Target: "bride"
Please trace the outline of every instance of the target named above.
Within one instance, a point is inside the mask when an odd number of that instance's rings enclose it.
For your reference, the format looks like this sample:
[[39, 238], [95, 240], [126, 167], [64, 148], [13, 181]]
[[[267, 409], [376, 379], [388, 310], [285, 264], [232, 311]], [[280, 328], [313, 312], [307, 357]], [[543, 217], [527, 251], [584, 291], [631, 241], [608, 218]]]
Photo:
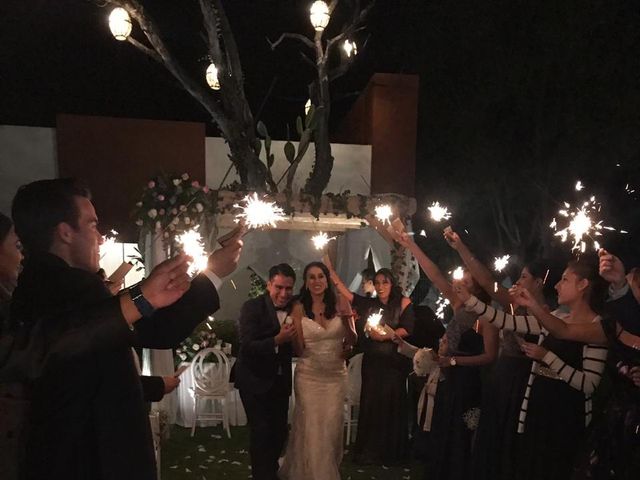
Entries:
[[353, 346], [356, 336], [351, 309], [346, 299], [337, 296], [329, 284], [329, 271], [323, 263], [313, 262], [305, 267], [303, 275], [304, 283], [291, 315], [297, 332], [294, 348], [299, 359], [295, 370], [294, 385], [296, 402], [292, 427], [282, 465], [279, 472], [280, 478], [288, 480], [340, 480], [339, 468], [343, 453], [342, 433], [343, 429], [343, 407], [346, 391], [346, 372], [344, 356]]

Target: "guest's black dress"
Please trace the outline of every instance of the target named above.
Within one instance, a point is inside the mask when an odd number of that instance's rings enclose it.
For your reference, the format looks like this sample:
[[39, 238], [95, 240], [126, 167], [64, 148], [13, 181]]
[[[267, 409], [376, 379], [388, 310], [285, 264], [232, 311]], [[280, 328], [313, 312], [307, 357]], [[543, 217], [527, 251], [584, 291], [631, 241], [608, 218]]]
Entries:
[[[354, 450], [354, 461], [359, 464], [395, 465], [405, 462], [408, 451], [408, 398], [406, 386], [406, 379], [412, 368], [410, 359], [397, 353], [397, 345], [391, 341], [381, 342], [368, 339], [363, 342], [362, 382], [356, 444]], [[411, 335], [414, 324], [414, 313], [411, 304], [401, 312], [401, 305], [394, 307], [382, 303], [377, 299], [354, 295], [353, 307], [362, 313], [365, 320], [372, 313], [383, 310], [383, 319], [381, 323], [396, 329], [403, 328]]]
[[[574, 388], [562, 380], [536, 375], [532, 385], [528, 403], [525, 427], [519, 450], [518, 475], [514, 478], [532, 480], [567, 480], [571, 478], [578, 453], [584, 446], [585, 424], [585, 396], [583, 392]], [[569, 366], [581, 371], [583, 359], [583, 343], [558, 339], [548, 335], [540, 345], [553, 352]]]
[[[502, 347], [500, 357], [489, 373], [483, 386], [481, 414], [479, 426], [474, 443], [472, 475], [475, 480], [512, 480], [515, 476], [518, 446], [521, 436], [517, 432], [520, 411], [531, 369], [531, 360], [522, 353], [517, 338], [520, 334], [514, 332], [503, 330]], [[522, 337], [526, 342], [538, 343], [538, 337], [531, 335]]]
[[[635, 386], [630, 379], [619, 373], [619, 368], [640, 366], [640, 351], [625, 344], [619, 339], [620, 328], [616, 326], [616, 320], [611, 318], [602, 321], [602, 326], [608, 339], [610, 355], [608, 366], [612, 383], [612, 392], [603, 416], [594, 429], [591, 442], [592, 447], [589, 462], [589, 478], [600, 480], [635, 480], [640, 479], [640, 388]], [[633, 329], [631, 325], [625, 325], [626, 329], [637, 335], [640, 334], [640, 318], [636, 318], [638, 324]]]
[[[480, 368], [476, 366], [454, 366], [442, 370], [435, 397], [432, 423], [428, 443], [429, 447], [426, 459], [425, 478], [443, 480], [468, 480], [471, 474], [471, 454], [473, 434], [476, 428], [480, 412], [481, 392], [481, 383]], [[461, 308], [456, 311], [447, 327], [446, 334], [448, 345], [448, 355], [457, 357], [478, 355], [483, 352], [483, 337], [474, 331], [478, 316], [474, 313], [468, 312]]]

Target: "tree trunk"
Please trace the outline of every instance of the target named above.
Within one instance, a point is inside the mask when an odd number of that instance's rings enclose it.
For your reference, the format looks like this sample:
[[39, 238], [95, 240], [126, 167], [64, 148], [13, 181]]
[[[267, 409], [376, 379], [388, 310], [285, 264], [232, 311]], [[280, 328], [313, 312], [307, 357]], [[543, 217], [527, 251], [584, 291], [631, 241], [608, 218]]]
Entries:
[[321, 196], [329, 182], [331, 175], [334, 159], [332, 155], [329, 134], [329, 118], [330, 114], [329, 83], [328, 78], [321, 68], [318, 81], [311, 84], [309, 90], [312, 101], [317, 107], [316, 113], [317, 121], [314, 131], [315, 161], [310, 175], [304, 187], [304, 191], [316, 197]]

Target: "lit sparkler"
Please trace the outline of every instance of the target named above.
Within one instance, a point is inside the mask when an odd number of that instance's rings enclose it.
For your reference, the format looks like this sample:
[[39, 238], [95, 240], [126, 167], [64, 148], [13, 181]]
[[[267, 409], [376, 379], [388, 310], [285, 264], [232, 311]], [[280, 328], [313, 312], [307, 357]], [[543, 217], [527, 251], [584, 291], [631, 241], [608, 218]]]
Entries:
[[576, 250], [585, 251], [588, 239], [592, 239], [595, 250], [599, 248], [599, 244], [593, 237], [602, 235], [600, 230], [604, 229], [615, 231], [614, 227], [603, 226], [602, 221], [594, 217], [600, 212], [601, 206], [596, 200], [595, 196], [591, 196], [588, 200], [584, 202], [579, 208], [572, 208], [569, 203], [564, 203], [565, 208], [558, 211], [559, 215], [567, 219], [568, 225], [558, 231], [558, 223], [555, 217], [549, 226], [556, 231], [555, 236], [560, 237], [562, 242], [567, 241], [570, 237], [573, 241], [572, 250]]
[[464, 276], [464, 270], [462, 267], [458, 266], [452, 273], [452, 278], [455, 280], [462, 280]]
[[446, 206], [441, 205], [436, 200], [428, 209], [432, 220], [436, 222], [440, 222], [442, 220], [447, 220], [451, 218], [451, 214]]
[[118, 232], [112, 229], [108, 234], [103, 236], [103, 242], [99, 248], [100, 258], [102, 259], [107, 253], [111, 247], [115, 245], [117, 238]]
[[322, 232], [317, 233], [319, 234], [314, 235], [311, 239], [313, 243], [316, 250], [321, 250], [332, 240], [336, 238], [334, 237], [329, 237], [326, 233]]
[[506, 267], [509, 263], [510, 255], [506, 255], [499, 257], [495, 257], [494, 262], [494, 270], [497, 272], [502, 272]]
[[394, 338], [395, 332], [390, 326], [386, 325], [381, 325], [382, 318], [383, 314], [383, 310], [381, 309], [376, 313], [371, 313], [367, 319], [366, 326], [367, 330], [374, 330], [381, 335], [389, 335]]
[[384, 224], [390, 224], [390, 218], [392, 217], [393, 213], [391, 206], [387, 204], [383, 204], [375, 207], [375, 214], [376, 218]]
[[575, 188], [576, 191], [580, 191], [584, 189], [584, 186], [580, 180], [579, 179], [576, 183]]
[[283, 210], [273, 202], [264, 201], [259, 199], [257, 193], [254, 193], [245, 197], [242, 201], [245, 205], [235, 204], [234, 207], [242, 210], [236, 217], [236, 222], [240, 222], [240, 219], [244, 219], [246, 223], [247, 228], [260, 228], [270, 226], [275, 227], [277, 222], [285, 219]]
[[381, 309], [377, 312], [373, 313], [369, 315], [366, 322], [369, 327], [374, 329], [379, 327], [383, 316], [383, 310]]
[[187, 231], [176, 237], [176, 241], [182, 246], [182, 251], [193, 259], [188, 272], [191, 276], [206, 269], [208, 264], [208, 255], [204, 248], [204, 244], [201, 234], [195, 229]]

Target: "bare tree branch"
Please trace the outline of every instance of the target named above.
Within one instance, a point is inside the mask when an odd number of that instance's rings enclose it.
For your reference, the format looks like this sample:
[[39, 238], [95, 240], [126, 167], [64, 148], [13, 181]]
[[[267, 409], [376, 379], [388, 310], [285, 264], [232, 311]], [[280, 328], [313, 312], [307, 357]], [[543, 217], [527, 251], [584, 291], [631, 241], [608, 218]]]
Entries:
[[[193, 80], [186, 70], [180, 64], [171, 53], [165, 44], [160, 33], [157, 29], [154, 23], [146, 13], [141, 4], [136, 0], [105, 0], [109, 3], [124, 8], [128, 12], [130, 16], [136, 20], [155, 51], [155, 55], [160, 58], [162, 62], [174, 77], [179, 80], [186, 90], [205, 107], [224, 133], [227, 126], [226, 117], [218, 104], [211, 99], [211, 93], [204, 85]], [[137, 48], [145, 47], [138, 43]], [[146, 50], [145, 53], [149, 54]]]
[[131, 36], [131, 35], [125, 40], [129, 43], [142, 52], [161, 64], [163, 63], [161, 56], [154, 50], [148, 47]]
[[242, 86], [244, 77], [237, 45], [234, 38], [231, 27], [223, 7], [221, 0], [212, 0], [215, 5], [214, 7], [220, 23], [220, 30], [224, 43], [224, 49], [227, 53], [226, 57], [230, 65], [226, 66], [230, 69], [229, 74], [236, 77], [239, 86]]
[[314, 61], [308, 56], [302, 52], [299, 52], [303, 60], [307, 62], [311, 67], [315, 69], [316, 67], [316, 65]]
[[212, 4], [210, 0], [199, 0], [200, 8], [203, 15], [204, 23], [207, 33], [207, 40], [208, 50], [212, 60], [214, 62], [219, 66], [223, 60], [222, 53], [218, 36], [217, 18]]
[[301, 42], [306, 46], [312, 49], [316, 48], [314, 44], [310, 39], [303, 35], [289, 32], [285, 32], [279, 37], [277, 41], [271, 42], [268, 37], [266, 39], [270, 46], [272, 50], [275, 50], [282, 41], [287, 38], [297, 40]]

